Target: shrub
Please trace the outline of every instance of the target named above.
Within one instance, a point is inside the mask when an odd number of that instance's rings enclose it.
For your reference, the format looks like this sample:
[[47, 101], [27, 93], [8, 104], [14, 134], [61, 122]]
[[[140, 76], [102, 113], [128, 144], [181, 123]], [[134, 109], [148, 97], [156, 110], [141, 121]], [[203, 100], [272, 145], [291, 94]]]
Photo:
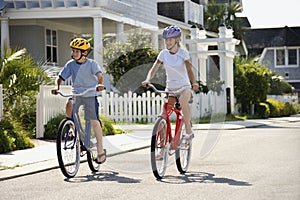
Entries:
[[12, 124], [8, 121], [4, 119], [3, 118], [0, 122], [0, 153], [3, 153], [11, 151], [13, 148], [14, 150], [14, 138], [12, 138], [9, 134], [11, 131], [12, 133], [13, 128]]
[[[48, 121], [48, 123], [43, 127], [45, 127], [44, 138], [49, 139], [56, 139], [57, 135], [58, 127], [60, 123], [65, 117], [65, 115], [63, 114], [59, 114], [59, 115], [54, 117]], [[116, 129], [113, 127], [114, 121], [111, 119], [103, 115], [101, 115], [100, 118], [101, 119], [103, 135], [113, 135], [118, 134], [124, 132], [124, 131], [120, 129]]]
[[57, 137], [58, 128], [61, 121], [66, 117], [65, 114], [60, 114], [50, 119], [48, 122], [44, 127], [44, 138], [47, 139], [56, 139]]
[[27, 135], [28, 134], [24, 131], [20, 130], [21, 131], [12, 132], [12, 135], [15, 140], [14, 139], [14, 143], [16, 147], [16, 149], [23, 149], [30, 148], [34, 147], [34, 144]]
[[278, 100], [271, 99], [267, 99], [267, 103], [270, 107], [270, 117], [274, 117], [289, 116], [296, 113], [295, 108], [289, 103], [285, 103]]
[[263, 118], [265, 119], [269, 117], [270, 115], [270, 108], [268, 104], [266, 103], [260, 102], [262, 103], [260, 103], [256, 105], [255, 106], [255, 116], [256, 114], [259, 118]]
[[291, 104], [293, 108], [294, 114], [300, 114], [300, 104], [294, 102]]
[[115, 129], [113, 125], [114, 123], [113, 119], [110, 118], [106, 116], [102, 115], [101, 114], [100, 119], [101, 119], [103, 135], [113, 135], [123, 133], [124, 131], [120, 129]]
[[16, 130], [16, 129], [12, 123], [8, 120], [6, 119], [2, 119], [0, 122], [0, 153], [3, 153], [11, 151], [16, 150], [34, 147], [34, 144], [27, 135], [27, 133], [21, 130]]
[[11, 114], [14, 120], [15, 120], [21, 123], [24, 130], [25, 130], [32, 133], [34, 135], [36, 131], [35, 129], [36, 127], [36, 92], [27, 92], [29, 93], [25, 96], [17, 98], [12, 109], [12, 113]]

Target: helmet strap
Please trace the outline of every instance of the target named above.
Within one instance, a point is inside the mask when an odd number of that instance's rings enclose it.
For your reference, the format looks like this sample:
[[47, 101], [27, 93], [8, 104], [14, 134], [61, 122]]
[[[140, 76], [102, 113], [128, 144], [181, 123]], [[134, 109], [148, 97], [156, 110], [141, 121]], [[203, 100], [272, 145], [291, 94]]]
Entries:
[[81, 53], [84, 51], [82, 49], [80, 52], [80, 57], [77, 59], [75, 59], [71, 54], [71, 58], [75, 60], [78, 64], [83, 64], [79, 62], [78, 61], [82, 59], [83, 55], [84, 57], [88, 57], [86, 56], [88, 55], [90, 51], [88, 51], [88, 52], [85, 56]]
[[170, 53], [173, 54], [175, 53], [171, 52], [171, 50], [177, 45], [175, 44], [179, 44], [179, 42], [177, 40], [174, 45], [171, 47], [166, 49], [169, 50]]

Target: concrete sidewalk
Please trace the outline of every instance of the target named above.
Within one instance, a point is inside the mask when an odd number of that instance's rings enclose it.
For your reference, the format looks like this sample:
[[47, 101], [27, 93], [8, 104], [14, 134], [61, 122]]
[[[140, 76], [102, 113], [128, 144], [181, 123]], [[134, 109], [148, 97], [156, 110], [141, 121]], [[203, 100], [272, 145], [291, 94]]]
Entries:
[[[58, 168], [58, 163], [56, 153], [56, 145], [55, 141], [34, 139], [35, 147], [30, 149], [20, 150], [2, 154], [0, 154], [0, 181], [45, 171], [51, 169]], [[149, 125], [118, 125], [117, 127], [127, 131], [129, 133], [104, 137], [104, 147], [107, 149], [108, 157], [126, 152], [149, 147], [150, 143], [153, 124]], [[287, 117], [255, 120], [235, 121], [221, 123], [207, 124], [197, 124], [193, 125], [193, 130], [234, 130], [238, 129], [259, 127], [259, 126], [276, 124], [284, 122], [296, 122], [300, 121], [300, 115], [293, 115], [295, 116]]]

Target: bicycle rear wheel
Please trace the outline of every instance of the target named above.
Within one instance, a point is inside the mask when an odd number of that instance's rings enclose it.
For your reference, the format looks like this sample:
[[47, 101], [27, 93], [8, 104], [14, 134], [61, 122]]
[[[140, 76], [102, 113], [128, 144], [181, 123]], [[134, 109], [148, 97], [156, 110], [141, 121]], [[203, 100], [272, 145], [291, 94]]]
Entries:
[[155, 127], [154, 125], [151, 141], [151, 165], [154, 176], [158, 179], [161, 179], [164, 175], [165, 174], [168, 162], [168, 153], [170, 146], [168, 133], [167, 135], [167, 123], [165, 119], [161, 117], [156, 120]]
[[58, 131], [57, 139], [56, 141], [57, 155], [59, 166], [62, 172], [67, 178], [71, 178], [75, 176], [78, 171], [80, 163], [80, 143], [79, 138], [75, 131], [75, 126], [74, 122], [70, 119], [66, 118], [60, 123]]
[[[190, 144], [180, 144], [177, 148], [175, 152], [176, 164], [178, 171], [182, 174], [186, 173], [186, 172], [188, 168], [191, 157], [192, 143], [188, 143]], [[183, 122], [180, 133], [180, 138], [181, 140], [182, 136], [185, 132], [185, 126]]]

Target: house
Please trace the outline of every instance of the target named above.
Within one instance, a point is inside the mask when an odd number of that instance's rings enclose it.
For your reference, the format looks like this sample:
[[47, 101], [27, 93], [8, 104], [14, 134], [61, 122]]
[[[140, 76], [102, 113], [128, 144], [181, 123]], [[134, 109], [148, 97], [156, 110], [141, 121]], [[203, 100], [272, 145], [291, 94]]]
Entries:
[[152, 42], [155, 49], [163, 48], [163, 42], [159, 40], [162, 29], [168, 25], [175, 24], [181, 27], [183, 31], [183, 40], [189, 37], [191, 23], [203, 24], [203, 7], [200, 2], [189, 0], [175, 0], [181, 4], [180, 9], [185, 10], [182, 14], [183, 21], [179, 21], [175, 18], [168, 17], [158, 14], [158, 2], [164, 1], [157, 1], [141, 0], [137, 1], [127, 0], [26, 0], [0, 0], [1, 42], [1, 51], [2, 57], [5, 48], [25, 47], [35, 60], [45, 64], [46, 68], [50, 68], [60, 69], [70, 58], [69, 41], [76, 36], [87, 35], [93, 35], [94, 39], [94, 45], [93, 52], [89, 55], [93, 58], [102, 66], [103, 62], [103, 38], [109, 35], [113, 35], [119, 40], [125, 40], [126, 36], [125, 33], [135, 29], [141, 29], [148, 32], [151, 37]]
[[300, 93], [300, 27], [292, 27], [284, 26], [286, 27], [276, 28], [248, 29], [245, 33], [245, 39], [247, 46], [248, 52], [251, 57], [259, 56], [259, 62], [263, 63], [271, 70], [279, 73], [289, 83], [293, 86], [296, 92]]

